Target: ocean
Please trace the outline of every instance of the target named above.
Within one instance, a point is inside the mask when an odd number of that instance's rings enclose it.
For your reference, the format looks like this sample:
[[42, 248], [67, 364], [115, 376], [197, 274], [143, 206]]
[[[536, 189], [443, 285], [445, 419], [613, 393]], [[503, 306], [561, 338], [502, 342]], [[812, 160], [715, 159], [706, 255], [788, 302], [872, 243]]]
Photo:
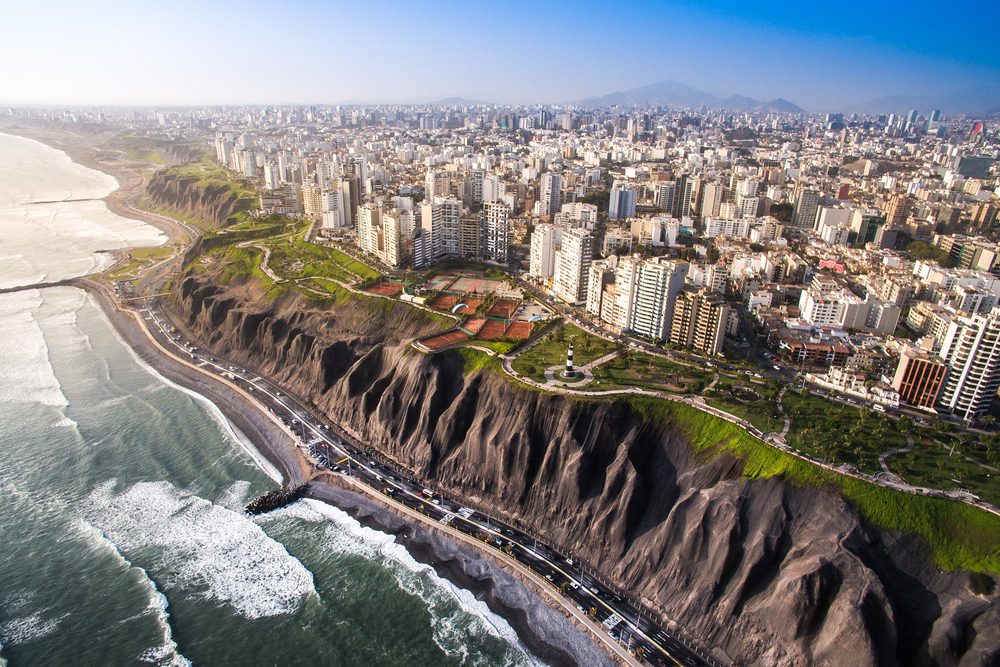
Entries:
[[[248, 499], [274, 486], [277, 477], [210, 402], [168, 382], [139, 359], [118, 336], [95, 301], [81, 289], [64, 287], [0, 294], [0, 574], [0, 665], [539, 665], [510, 626], [471, 593], [439, 577], [431, 567], [417, 562], [392, 536], [363, 526], [343, 511], [309, 500], [261, 517], [249, 518], [241, 510]], [[73, 163], [65, 154], [37, 142], [0, 133], [0, 288], [82, 275], [108, 265], [107, 249], [165, 243], [164, 236], [150, 226], [111, 214], [100, 199], [117, 187], [114, 178]]]

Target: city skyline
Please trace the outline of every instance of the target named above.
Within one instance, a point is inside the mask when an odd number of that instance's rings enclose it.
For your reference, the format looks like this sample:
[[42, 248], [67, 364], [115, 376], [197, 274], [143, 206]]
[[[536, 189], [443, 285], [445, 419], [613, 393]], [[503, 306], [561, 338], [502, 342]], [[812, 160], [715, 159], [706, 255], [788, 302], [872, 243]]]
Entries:
[[[1000, 69], [985, 40], [969, 39], [961, 17], [937, 18], [937, 6], [926, 3], [884, 3], [875, 7], [852, 2], [824, 12], [783, 2], [749, 8], [735, 3], [716, 3], [706, 8], [636, 2], [612, 9], [593, 3], [556, 3], [541, 7], [518, 2], [498, 7], [432, 3], [415, 6], [386, 1], [357, 6], [298, 1], [278, 9], [259, 3], [222, 3], [202, 8], [187, 2], [120, 13], [109, 5], [81, 6], [59, 1], [17, 6], [8, 11], [8, 30], [0, 44], [0, 58], [19, 65], [0, 73], [0, 103], [88, 105], [364, 103], [425, 103], [452, 96], [503, 104], [560, 104], [673, 79], [721, 98], [739, 94], [763, 100], [785, 98], [809, 111], [848, 111], [873, 99], [897, 96], [937, 98], [962, 90], [979, 90], [991, 105], [993, 89], [1000, 106]], [[963, 10], [968, 20], [996, 15], [995, 9], [984, 3]]]

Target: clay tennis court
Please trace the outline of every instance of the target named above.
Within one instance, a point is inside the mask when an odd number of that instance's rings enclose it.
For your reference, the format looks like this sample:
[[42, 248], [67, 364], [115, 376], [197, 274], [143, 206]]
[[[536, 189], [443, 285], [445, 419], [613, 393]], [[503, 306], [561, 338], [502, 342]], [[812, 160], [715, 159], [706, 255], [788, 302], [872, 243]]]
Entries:
[[482, 305], [483, 300], [479, 298], [465, 298], [462, 302], [466, 303], [469, 311], [475, 311], [478, 307]]
[[373, 294], [387, 296], [395, 296], [403, 292], [404, 284], [390, 281], [380, 281], [364, 289], [366, 291]]
[[486, 318], [482, 317], [473, 317], [466, 321], [462, 328], [470, 333], [470, 334], [475, 335], [480, 332], [480, 331], [487, 322]]
[[450, 310], [453, 306], [459, 302], [459, 295], [447, 293], [437, 295], [430, 303], [430, 307], [441, 310]]
[[477, 338], [484, 340], [496, 340], [504, 337], [507, 323], [501, 320], [489, 319], [486, 322], [479, 332]]
[[491, 307], [488, 313], [489, 316], [510, 319], [514, 312], [520, 304], [519, 301], [504, 299], [498, 299]]
[[529, 338], [533, 329], [533, 323], [516, 319], [507, 330], [506, 337], [512, 339], [523, 340]]
[[439, 350], [445, 347], [468, 340], [470, 336], [463, 331], [456, 329], [421, 340], [420, 342], [428, 348], [432, 350]]
[[464, 293], [469, 292], [484, 294], [496, 292], [500, 290], [504, 287], [504, 283], [499, 281], [481, 278], [466, 276], [459, 276], [449, 287], [450, 290]]

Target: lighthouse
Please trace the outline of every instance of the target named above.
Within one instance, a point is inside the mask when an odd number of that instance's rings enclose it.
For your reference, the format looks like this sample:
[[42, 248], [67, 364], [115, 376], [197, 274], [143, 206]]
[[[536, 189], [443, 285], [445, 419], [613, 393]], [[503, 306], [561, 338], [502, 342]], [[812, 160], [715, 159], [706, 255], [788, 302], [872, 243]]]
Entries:
[[576, 372], [574, 368], [573, 355], [574, 354], [573, 343], [570, 342], [567, 352], [565, 368], [563, 376], [567, 378], [572, 378], [576, 376]]

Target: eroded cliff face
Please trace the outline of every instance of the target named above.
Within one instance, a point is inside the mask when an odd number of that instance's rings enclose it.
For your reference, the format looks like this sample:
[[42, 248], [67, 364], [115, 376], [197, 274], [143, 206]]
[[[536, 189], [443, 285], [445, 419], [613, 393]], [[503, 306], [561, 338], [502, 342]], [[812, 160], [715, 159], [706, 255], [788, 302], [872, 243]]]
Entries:
[[146, 196], [155, 207], [173, 209], [198, 219], [207, 221], [216, 227], [223, 226], [230, 217], [246, 208], [246, 202], [234, 191], [222, 185], [200, 185], [197, 179], [179, 177], [165, 170], [154, 173], [147, 185]]
[[940, 573], [928, 563], [926, 549], [915, 539], [887, 535], [865, 525], [838, 493], [829, 489], [793, 487], [779, 478], [751, 481], [741, 478], [741, 462], [724, 454], [704, 461], [695, 457], [678, 425], [646, 417], [623, 400], [578, 401], [519, 388], [497, 373], [464, 374], [460, 354], [419, 355], [404, 344], [433, 325], [402, 305], [352, 303], [326, 311], [312, 310], [293, 296], [274, 304], [256, 304], [251, 287], [221, 289], [204, 279], [188, 277], [174, 297], [174, 313], [203, 345], [274, 377], [425, 480], [452, 495], [530, 528], [600, 569], [609, 580], [632, 593], [740, 665], [994, 665], [1000, 663], [1000, 613], [996, 588], [985, 596], [972, 593], [967, 573]]

